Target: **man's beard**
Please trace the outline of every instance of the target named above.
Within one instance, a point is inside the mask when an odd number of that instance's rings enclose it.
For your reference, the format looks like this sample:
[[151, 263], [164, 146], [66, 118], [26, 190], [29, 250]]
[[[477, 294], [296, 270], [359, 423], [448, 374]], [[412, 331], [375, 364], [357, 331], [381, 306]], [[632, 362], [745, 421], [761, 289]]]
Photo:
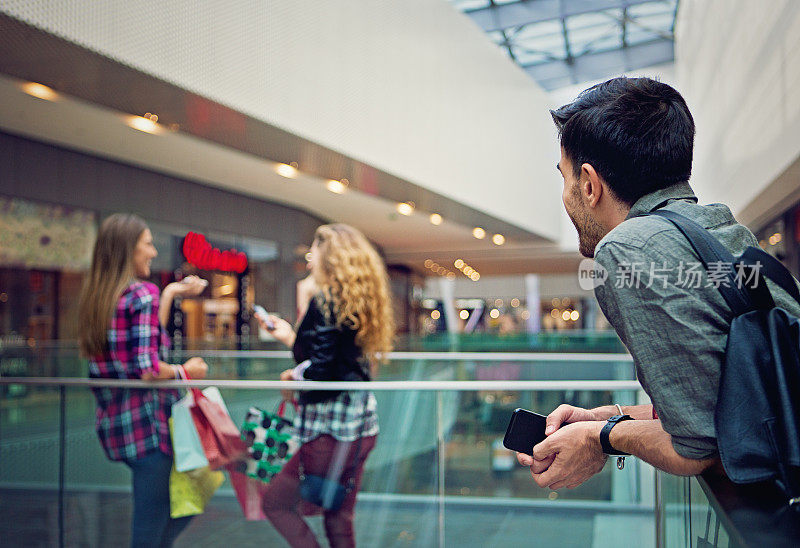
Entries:
[[596, 222], [585, 210], [577, 211], [577, 215], [580, 219], [579, 223], [572, 213], [568, 212], [569, 217], [575, 227], [579, 237], [579, 252], [585, 257], [593, 259], [596, 247], [605, 234], [601, 225]]

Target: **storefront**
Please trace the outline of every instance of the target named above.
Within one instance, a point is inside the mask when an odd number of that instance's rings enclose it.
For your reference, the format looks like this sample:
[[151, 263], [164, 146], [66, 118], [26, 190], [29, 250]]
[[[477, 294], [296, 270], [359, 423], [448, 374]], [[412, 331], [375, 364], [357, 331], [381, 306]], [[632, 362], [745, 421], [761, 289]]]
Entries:
[[[81, 286], [89, 266], [100, 215], [94, 211], [35, 202], [18, 198], [0, 197], [0, 232], [3, 236], [0, 248], [0, 340], [8, 344], [21, 344], [55, 340], [73, 340], [78, 337], [77, 304]], [[272, 311], [277, 309], [277, 290], [279, 247], [277, 242], [221, 233], [201, 235], [211, 251], [216, 249], [223, 258], [233, 252], [239, 260], [234, 264], [229, 262], [203, 263], [188, 256], [184, 240], [193, 228], [148, 221], [158, 253], [152, 264], [151, 281], [161, 288], [190, 274], [198, 275], [210, 283], [199, 297], [176, 301], [168, 328], [174, 343], [194, 342], [211, 344], [216, 347], [234, 344], [258, 334], [250, 313], [255, 302]]]
[[0, 196], [0, 308], [0, 342], [13, 343], [77, 337], [77, 299], [84, 273], [89, 266], [92, 248], [97, 232], [97, 214], [91, 211]]
[[196, 275], [208, 281], [208, 286], [198, 297], [179, 299], [174, 304], [168, 328], [174, 346], [191, 346], [206, 345], [216, 348], [228, 347], [264, 338], [252, 316], [252, 306], [257, 303], [271, 311], [277, 310], [279, 246], [276, 242], [221, 233], [204, 234], [161, 223], [152, 223], [151, 229], [159, 254], [151, 265], [153, 275], [159, 277], [162, 285], [189, 275]]

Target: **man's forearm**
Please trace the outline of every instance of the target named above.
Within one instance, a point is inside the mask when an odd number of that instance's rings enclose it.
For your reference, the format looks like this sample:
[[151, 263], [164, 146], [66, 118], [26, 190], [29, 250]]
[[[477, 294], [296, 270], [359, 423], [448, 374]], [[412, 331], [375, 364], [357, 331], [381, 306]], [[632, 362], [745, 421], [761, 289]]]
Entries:
[[655, 467], [671, 474], [685, 476], [698, 475], [714, 463], [716, 459], [689, 459], [678, 454], [673, 447], [670, 434], [663, 430], [660, 420], [652, 420], [640, 419], [620, 422], [612, 429], [609, 439], [611, 446], [618, 450], [629, 453], [641, 459]]
[[[644, 405], [621, 406], [624, 414], [628, 414], [633, 418], [637, 420], [652, 420], [652, 404], [646, 404]], [[612, 416], [620, 414], [615, 404], [594, 408], [591, 410], [594, 414], [597, 420], [606, 420]]]

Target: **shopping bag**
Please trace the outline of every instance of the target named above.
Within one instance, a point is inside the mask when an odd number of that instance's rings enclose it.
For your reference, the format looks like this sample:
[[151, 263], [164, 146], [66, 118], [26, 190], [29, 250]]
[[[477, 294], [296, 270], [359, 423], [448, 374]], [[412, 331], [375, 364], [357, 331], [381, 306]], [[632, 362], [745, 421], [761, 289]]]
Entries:
[[256, 407], [250, 407], [243, 423], [241, 436], [247, 447], [247, 458], [235, 464], [236, 470], [251, 478], [259, 479], [264, 482], [269, 482], [273, 476], [279, 472], [284, 465], [296, 452], [300, 446], [297, 435], [292, 425], [292, 421], [285, 417], [285, 400], [280, 403], [277, 413], [271, 413]]
[[[170, 508], [170, 517], [175, 518], [196, 515], [202, 513], [209, 500], [224, 481], [224, 474], [219, 471], [212, 471], [206, 466], [187, 472], [181, 472], [177, 470], [175, 465], [173, 464], [169, 480]], [[171, 432], [174, 436], [174, 424], [171, 418], [169, 422]]]
[[[173, 424], [173, 428], [171, 432], [175, 467], [178, 472], [183, 472], [200, 468], [207, 467], [209, 463], [206, 457], [190, 410], [194, 405], [194, 398], [191, 391], [187, 390], [186, 395], [178, 401], [172, 405], [171, 411]], [[180, 372], [184, 368], [178, 368]], [[181, 378], [185, 378], [181, 372]]]
[[246, 454], [246, 447], [241, 438], [240, 432], [233, 422], [229, 414], [219, 391], [216, 387], [209, 387], [201, 391], [197, 389], [192, 389], [195, 405], [190, 408], [196, 429], [210, 468], [214, 470], [220, 469], [230, 463], [241, 459]]
[[264, 492], [263, 490], [265, 486], [262, 482], [253, 479], [238, 471], [236, 464], [229, 464], [226, 468], [229, 473], [229, 478], [240, 506], [247, 521], [256, 521], [265, 520], [266, 516], [263, 509]]

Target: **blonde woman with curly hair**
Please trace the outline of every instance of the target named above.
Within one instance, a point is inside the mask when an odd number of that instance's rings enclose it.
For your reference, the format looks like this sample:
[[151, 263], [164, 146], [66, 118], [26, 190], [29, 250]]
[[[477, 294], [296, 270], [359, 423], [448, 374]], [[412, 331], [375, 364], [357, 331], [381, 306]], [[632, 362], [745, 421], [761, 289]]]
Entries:
[[[278, 340], [292, 348], [297, 367], [282, 372], [280, 380], [368, 381], [391, 349], [394, 335], [394, 323], [388, 279], [384, 263], [373, 247], [358, 230], [343, 224], [319, 226], [312, 243], [309, 262], [310, 278], [302, 281], [297, 296], [312, 294], [308, 303], [298, 302], [298, 310], [305, 311], [296, 331], [285, 321], [272, 316], [273, 325], [261, 322]], [[370, 392], [328, 391], [306, 391], [300, 393], [295, 427], [304, 445], [264, 489], [264, 513], [292, 547], [317, 547], [317, 539], [300, 514], [323, 513], [326, 535], [331, 547], [355, 547], [353, 524], [355, 502], [366, 458], [375, 445], [378, 431], [375, 396]], [[310, 479], [325, 482], [321, 497], [314, 498]], [[332, 487], [342, 486], [344, 497], [338, 503], [333, 501]], [[292, 392], [285, 392], [284, 397], [291, 398]]]

